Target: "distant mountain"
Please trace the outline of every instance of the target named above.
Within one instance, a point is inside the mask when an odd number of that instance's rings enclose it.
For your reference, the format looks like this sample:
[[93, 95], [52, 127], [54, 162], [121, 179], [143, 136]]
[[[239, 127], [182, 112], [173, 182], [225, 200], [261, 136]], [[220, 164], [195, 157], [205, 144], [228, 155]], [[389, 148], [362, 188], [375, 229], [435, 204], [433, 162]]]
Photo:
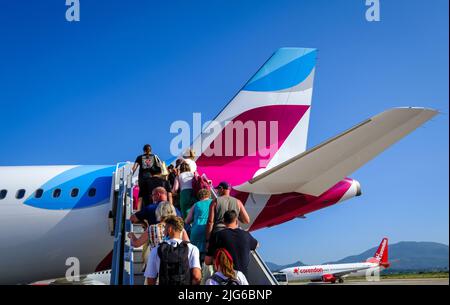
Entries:
[[[386, 273], [413, 271], [437, 271], [448, 270], [449, 262], [449, 246], [447, 245], [433, 242], [400, 242], [395, 244], [389, 245], [389, 260], [391, 263], [391, 267], [385, 271]], [[346, 257], [338, 261], [331, 263], [345, 263], [365, 261], [368, 258], [373, 256], [378, 247], [374, 247], [360, 254]]]
[[[400, 242], [395, 244], [389, 245], [389, 260], [391, 263], [391, 267], [383, 272], [385, 273], [408, 272], [435, 271], [448, 271], [449, 267], [449, 246], [447, 245], [433, 242]], [[378, 247], [378, 246], [356, 255], [349, 256], [337, 261], [327, 263], [348, 263], [361, 262], [374, 255]], [[286, 268], [298, 266], [303, 266], [306, 265], [299, 261], [294, 263], [286, 265], [280, 265], [270, 262], [266, 263], [271, 271], [278, 271]]]
[[300, 261], [298, 261], [291, 264], [285, 265], [280, 265], [270, 262], [266, 262], [266, 264], [272, 272], [279, 271], [283, 269], [292, 267], [305, 266], [305, 264]]

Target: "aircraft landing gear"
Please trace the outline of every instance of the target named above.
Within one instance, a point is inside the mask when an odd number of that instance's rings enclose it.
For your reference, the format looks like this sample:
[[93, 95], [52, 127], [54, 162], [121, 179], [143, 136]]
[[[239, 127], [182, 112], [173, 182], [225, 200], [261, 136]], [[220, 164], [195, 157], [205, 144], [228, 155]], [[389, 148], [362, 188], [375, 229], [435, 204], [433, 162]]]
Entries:
[[339, 278], [338, 281], [338, 283], [342, 283], [345, 281], [341, 278]]

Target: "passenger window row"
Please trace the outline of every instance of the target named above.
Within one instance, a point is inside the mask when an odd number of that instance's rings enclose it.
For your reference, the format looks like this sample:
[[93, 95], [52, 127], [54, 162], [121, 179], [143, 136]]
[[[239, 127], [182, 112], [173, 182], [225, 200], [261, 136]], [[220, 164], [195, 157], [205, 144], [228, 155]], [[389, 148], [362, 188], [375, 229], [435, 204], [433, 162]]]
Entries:
[[[17, 199], [21, 199], [25, 197], [26, 191], [25, 189], [19, 189], [16, 193], [15, 198]], [[57, 188], [53, 190], [52, 195], [53, 198], [58, 198], [61, 196], [62, 190], [59, 188]], [[41, 189], [37, 189], [34, 194], [34, 198], [38, 199], [42, 197], [45, 190]], [[2, 200], [6, 198], [8, 191], [9, 190], [3, 189], [1, 190], [0, 191], [0, 200]], [[77, 188], [73, 188], [70, 193], [71, 198], [72, 197], [77, 197], [79, 193], [79, 189]], [[96, 188], [90, 188], [88, 192], [88, 196], [91, 197], [95, 197], [96, 193]]]

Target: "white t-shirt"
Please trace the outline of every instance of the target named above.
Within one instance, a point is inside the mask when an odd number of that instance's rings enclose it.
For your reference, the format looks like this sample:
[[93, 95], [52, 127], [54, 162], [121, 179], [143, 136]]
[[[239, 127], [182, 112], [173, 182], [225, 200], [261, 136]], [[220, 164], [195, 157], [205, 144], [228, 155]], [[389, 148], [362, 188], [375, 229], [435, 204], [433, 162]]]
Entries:
[[179, 174], [178, 179], [180, 187], [181, 192], [182, 191], [186, 189], [192, 189], [192, 180], [194, 176], [194, 174], [190, 172], [184, 172]]
[[[157, 247], [153, 248], [149, 256], [147, 266], [144, 275], [147, 278], [157, 278], [159, 272], [160, 264], [160, 259], [158, 255], [158, 251], [159, 245]], [[188, 251], [189, 249], [188, 255], [189, 265], [190, 269], [197, 268], [201, 269], [200, 261], [199, 256], [199, 251], [196, 246], [189, 243], [188, 246]], [[183, 241], [180, 239], [175, 238], [166, 241], [173, 246], [177, 245]]]
[[[236, 278], [240, 285], [249, 285], [249, 284], [245, 276], [242, 272], [238, 271], [236, 271]], [[220, 285], [214, 279], [210, 278], [206, 281], [205, 285]], [[219, 271], [215, 273], [217, 275], [223, 279], [225, 279], [223, 280], [229, 279]]]
[[195, 161], [189, 158], [184, 158], [186, 159], [182, 159], [189, 165], [191, 172], [191, 173], [195, 173], [197, 170], [197, 166]]

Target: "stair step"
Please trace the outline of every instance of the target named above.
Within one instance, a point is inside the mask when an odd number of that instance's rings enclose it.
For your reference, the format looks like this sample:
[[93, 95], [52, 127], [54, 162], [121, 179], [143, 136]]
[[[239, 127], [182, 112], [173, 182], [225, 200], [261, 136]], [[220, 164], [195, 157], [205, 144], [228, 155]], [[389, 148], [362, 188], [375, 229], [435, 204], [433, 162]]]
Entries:
[[144, 264], [144, 262], [141, 256], [136, 257], [135, 255], [134, 257], [133, 264]]
[[135, 275], [133, 281], [134, 281], [134, 285], [144, 285], [145, 277], [142, 275]]

